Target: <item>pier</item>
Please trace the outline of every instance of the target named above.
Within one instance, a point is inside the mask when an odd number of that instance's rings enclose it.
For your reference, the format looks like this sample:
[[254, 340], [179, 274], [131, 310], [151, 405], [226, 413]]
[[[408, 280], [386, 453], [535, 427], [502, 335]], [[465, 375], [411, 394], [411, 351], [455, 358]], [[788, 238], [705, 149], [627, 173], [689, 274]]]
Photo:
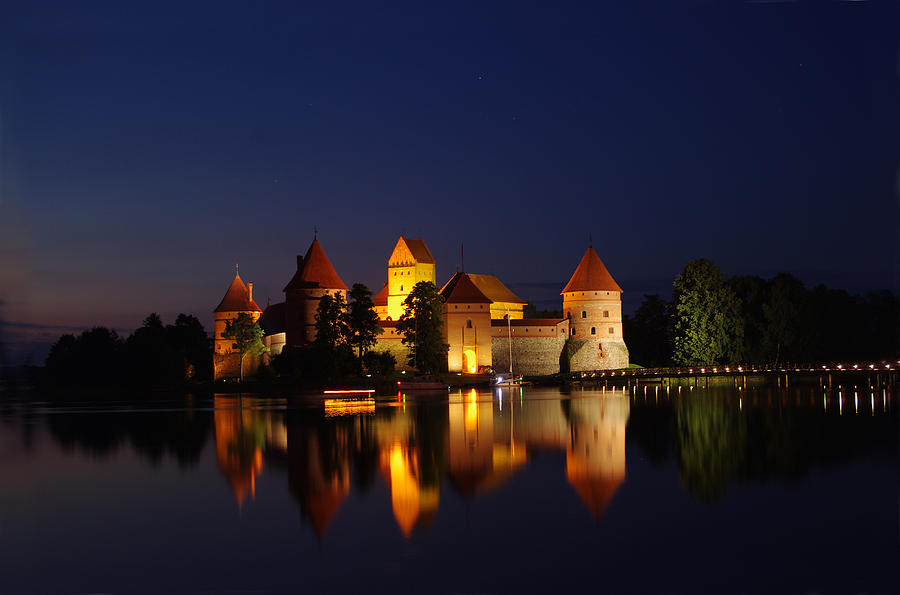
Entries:
[[575, 372], [568, 374], [570, 382], [589, 386], [606, 387], [637, 387], [645, 385], [709, 387], [714, 386], [745, 387], [752, 386], [773, 386], [784, 388], [795, 386], [817, 386], [828, 389], [847, 387], [862, 387], [874, 389], [895, 388], [900, 380], [900, 362], [882, 362], [877, 363], [781, 365], [763, 365], [749, 364], [652, 368], [637, 368]]

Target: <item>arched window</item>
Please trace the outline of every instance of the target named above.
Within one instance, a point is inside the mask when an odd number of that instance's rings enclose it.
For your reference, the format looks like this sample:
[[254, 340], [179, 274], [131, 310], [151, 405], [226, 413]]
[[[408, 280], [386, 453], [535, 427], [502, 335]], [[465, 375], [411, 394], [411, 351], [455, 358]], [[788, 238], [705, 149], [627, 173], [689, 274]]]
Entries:
[[581, 314], [581, 318], [584, 319], [586, 318], [586, 311], [582, 311]]
[[466, 322], [466, 328], [470, 329], [473, 328], [472, 323], [473, 322], [469, 319], [467, 319]]
[[595, 327], [591, 327], [591, 335], [596, 335], [596, 329]]

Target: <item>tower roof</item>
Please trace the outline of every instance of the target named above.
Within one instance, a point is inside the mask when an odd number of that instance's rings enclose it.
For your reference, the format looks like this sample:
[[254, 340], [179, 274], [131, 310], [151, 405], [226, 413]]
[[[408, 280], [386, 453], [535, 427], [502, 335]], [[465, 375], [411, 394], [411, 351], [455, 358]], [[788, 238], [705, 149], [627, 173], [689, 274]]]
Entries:
[[472, 274], [466, 274], [469, 278], [478, 288], [481, 292], [493, 302], [501, 302], [525, 304], [528, 303], [514, 294], [496, 277], [492, 275]]
[[434, 259], [427, 246], [422, 238], [416, 239], [407, 238], [401, 234], [389, 259], [389, 266], [393, 266], [401, 263], [406, 264], [411, 260], [416, 263], [429, 264], [435, 264]]
[[580, 291], [611, 291], [622, 292], [621, 288], [615, 281], [593, 248], [589, 246], [569, 281], [561, 293]]
[[457, 272], [444, 286], [439, 293], [444, 299], [445, 303], [492, 303], [492, 300], [483, 293], [470, 278], [466, 273]]
[[297, 271], [284, 290], [315, 288], [346, 290], [348, 289], [334, 269], [317, 239], [314, 239], [306, 254], [301, 260], [298, 256], [298, 266]]
[[373, 302], [373, 306], [387, 306], [388, 302], [389, 290], [388, 284], [386, 282], [384, 286], [374, 297]]
[[264, 330], [266, 334], [273, 334], [285, 332], [286, 325], [285, 302], [268, 305], [258, 320], [259, 326]]
[[262, 311], [257, 304], [253, 301], [249, 290], [237, 273], [234, 279], [220, 303], [213, 312], [260, 312]]

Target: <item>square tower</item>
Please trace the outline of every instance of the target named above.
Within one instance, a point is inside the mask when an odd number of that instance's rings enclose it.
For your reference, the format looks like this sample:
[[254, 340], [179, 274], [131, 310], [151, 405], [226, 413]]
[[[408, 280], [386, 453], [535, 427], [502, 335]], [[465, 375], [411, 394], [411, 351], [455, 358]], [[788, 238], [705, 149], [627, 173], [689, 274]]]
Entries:
[[404, 312], [403, 303], [415, 284], [421, 281], [429, 281], [436, 284], [435, 262], [423, 239], [416, 240], [407, 238], [401, 235], [388, 261], [388, 284], [387, 311], [384, 319], [397, 321]]

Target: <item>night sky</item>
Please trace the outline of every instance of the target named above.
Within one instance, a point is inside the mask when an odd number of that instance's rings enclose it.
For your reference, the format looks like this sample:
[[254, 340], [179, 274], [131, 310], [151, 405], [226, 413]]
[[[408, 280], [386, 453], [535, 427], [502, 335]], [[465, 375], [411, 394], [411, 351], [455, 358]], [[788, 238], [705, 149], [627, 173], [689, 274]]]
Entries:
[[595, 248], [625, 292], [626, 311], [632, 311], [646, 292], [669, 292], [673, 278], [690, 258], [711, 257], [728, 275], [794, 273], [810, 286], [819, 283], [856, 292], [898, 288], [900, 133], [900, 2], [435, 3], [406, 3], [138, 3], [6, 2], [0, 12], [0, 339], [7, 344], [7, 361], [39, 363], [59, 334], [104, 324], [127, 334], [154, 310], [170, 323], [178, 312], [194, 313], [211, 329], [212, 313], [233, 277], [236, 262], [260, 305], [277, 302], [318, 227], [320, 241], [345, 283], [364, 282], [376, 292], [386, 279], [386, 261], [400, 233], [425, 239], [436, 258], [439, 284], [456, 271], [463, 243], [466, 271], [497, 275], [519, 295], [544, 307], [560, 307], [559, 293], [592, 238]]

